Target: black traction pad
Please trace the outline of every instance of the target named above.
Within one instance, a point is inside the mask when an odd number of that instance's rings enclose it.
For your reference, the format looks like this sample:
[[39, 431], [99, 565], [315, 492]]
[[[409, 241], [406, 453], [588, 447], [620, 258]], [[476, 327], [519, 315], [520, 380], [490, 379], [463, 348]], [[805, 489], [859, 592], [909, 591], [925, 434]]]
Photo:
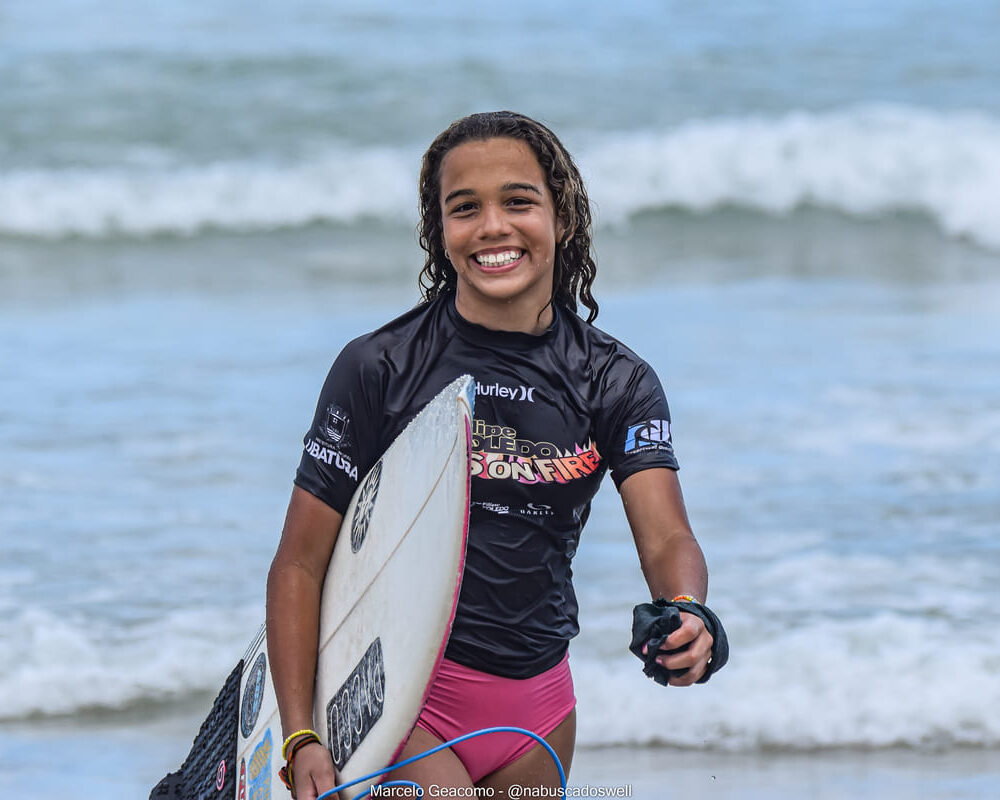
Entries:
[[244, 663], [242, 659], [226, 680], [211, 709], [194, 740], [191, 750], [178, 771], [167, 774], [151, 791], [149, 800], [227, 800], [235, 797], [236, 767], [239, 721], [239, 692]]

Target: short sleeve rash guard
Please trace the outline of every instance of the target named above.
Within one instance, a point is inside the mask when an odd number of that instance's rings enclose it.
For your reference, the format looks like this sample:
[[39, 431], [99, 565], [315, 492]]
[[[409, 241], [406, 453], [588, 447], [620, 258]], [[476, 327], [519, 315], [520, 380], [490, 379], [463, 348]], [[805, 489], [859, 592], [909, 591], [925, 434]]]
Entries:
[[554, 306], [554, 321], [542, 335], [490, 330], [466, 321], [456, 312], [453, 294], [446, 294], [349, 343], [334, 363], [324, 384], [294, 483], [343, 514], [360, 480], [414, 415], [447, 384], [464, 373], [473, 375], [476, 385], [472, 448], [472, 497], [465, 574], [446, 656], [469, 667], [511, 678], [531, 677], [558, 663], [578, 628], [571, 563], [596, 490], [608, 469], [617, 486], [635, 472], [655, 467], [678, 468], [671, 441], [669, 408], [659, 381], [650, 367], [625, 346], [566, 309]]

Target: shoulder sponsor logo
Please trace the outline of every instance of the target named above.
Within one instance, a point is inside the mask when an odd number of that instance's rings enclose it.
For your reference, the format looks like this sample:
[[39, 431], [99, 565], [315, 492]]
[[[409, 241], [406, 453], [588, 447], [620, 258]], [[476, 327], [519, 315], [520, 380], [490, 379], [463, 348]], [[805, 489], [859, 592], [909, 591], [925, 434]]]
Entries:
[[663, 419], [653, 419], [628, 427], [624, 448], [624, 453], [630, 453], [648, 450], [661, 450], [672, 451], [672, 447], [669, 420]]
[[535, 403], [534, 398], [535, 387], [529, 387], [522, 385], [503, 385], [498, 382], [487, 384], [476, 381], [476, 396], [495, 397], [514, 401]]
[[346, 412], [341, 408], [334, 404], [328, 406], [322, 428], [322, 431], [327, 441], [335, 447], [340, 447], [347, 444], [347, 430], [349, 422], [349, 418]]
[[351, 478], [356, 481], [358, 477], [357, 467], [353, 465], [347, 456], [327, 445], [310, 437], [306, 441], [304, 449], [312, 457], [344, 472]]

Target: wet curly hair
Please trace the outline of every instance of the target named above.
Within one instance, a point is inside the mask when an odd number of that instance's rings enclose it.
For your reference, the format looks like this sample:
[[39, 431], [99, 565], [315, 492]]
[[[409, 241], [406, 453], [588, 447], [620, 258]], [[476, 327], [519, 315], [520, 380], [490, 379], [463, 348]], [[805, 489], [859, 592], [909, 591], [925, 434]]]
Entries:
[[581, 175], [571, 156], [552, 131], [540, 123], [523, 115], [508, 111], [497, 111], [470, 115], [454, 122], [433, 141], [423, 157], [419, 181], [419, 244], [427, 255], [418, 281], [423, 301], [428, 302], [444, 292], [454, 291], [457, 285], [457, 273], [445, 254], [440, 189], [441, 168], [444, 158], [450, 150], [463, 143], [505, 137], [525, 142], [533, 151], [541, 167], [554, 202], [557, 218], [566, 230], [562, 241], [557, 243], [554, 270], [552, 300], [576, 312], [577, 300], [590, 311], [586, 320], [591, 323], [598, 315], [598, 305], [591, 292], [597, 266], [592, 251], [592, 219], [589, 201]]

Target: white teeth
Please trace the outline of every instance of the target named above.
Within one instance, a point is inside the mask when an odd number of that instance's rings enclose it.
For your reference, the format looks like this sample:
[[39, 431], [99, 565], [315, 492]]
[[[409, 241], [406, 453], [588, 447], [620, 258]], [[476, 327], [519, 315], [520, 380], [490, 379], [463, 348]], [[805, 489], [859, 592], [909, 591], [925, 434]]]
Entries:
[[517, 250], [506, 251], [506, 252], [486, 254], [477, 254], [475, 258], [477, 262], [485, 266], [501, 266], [515, 261], [521, 257], [521, 251]]

